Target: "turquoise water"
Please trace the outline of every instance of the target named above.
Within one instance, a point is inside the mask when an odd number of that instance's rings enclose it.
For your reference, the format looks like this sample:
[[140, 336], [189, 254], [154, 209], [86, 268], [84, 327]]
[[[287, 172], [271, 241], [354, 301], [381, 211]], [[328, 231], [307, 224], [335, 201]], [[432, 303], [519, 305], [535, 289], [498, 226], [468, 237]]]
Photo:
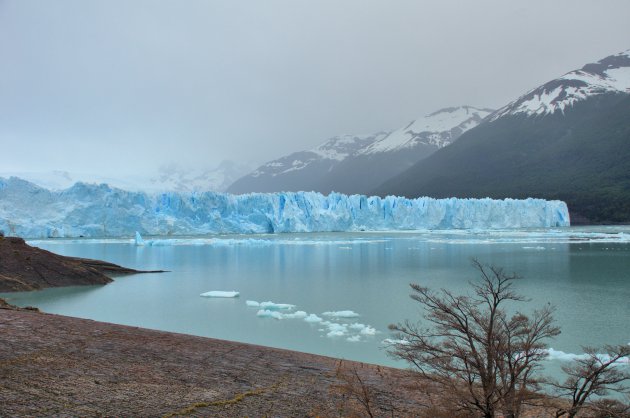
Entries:
[[[390, 336], [386, 325], [407, 319], [419, 318], [419, 307], [408, 297], [410, 281], [434, 288], [447, 288], [461, 294], [468, 290], [468, 281], [476, 278], [476, 272], [470, 265], [471, 257], [523, 275], [516, 289], [533, 300], [517, 307], [526, 312], [547, 303], [557, 306], [556, 318], [563, 334], [549, 343], [553, 348], [568, 353], [580, 353], [582, 345], [622, 344], [630, 341], [630, 227], [575, 227], [553, 230], [501, 231], [431, 231], [408, 233], [345, 233], [202, 237], [170, 239], [144, 237], [148, 245], [136, 246], [132, 240], [40, 240], [30, 244], [61, 254], [100, 259], [139, 269], [167, 269], [168, 273], [124, 276], [105, 286], [74, 287], [0, 295], [19, 305], [34, 305], [46, 312], [116, 323], [258, 344], [388, 365], [403, 366], [387, 356], [382, 341]], [[302, 311], [329, 320], [331, 324], [309, 323], [300, 318], [275, 319], [257, 316], [258, 308], [247, 306], [246, 300], [294, 304], [297, 308], [283, 313]], [[201, 298], [199, 294], [213, 290], [237, 290], [241, 296], [233, 299]], [[324, 316], [323, 312], [351, 310], [360, 315], [355, 318], [333, 318]]]

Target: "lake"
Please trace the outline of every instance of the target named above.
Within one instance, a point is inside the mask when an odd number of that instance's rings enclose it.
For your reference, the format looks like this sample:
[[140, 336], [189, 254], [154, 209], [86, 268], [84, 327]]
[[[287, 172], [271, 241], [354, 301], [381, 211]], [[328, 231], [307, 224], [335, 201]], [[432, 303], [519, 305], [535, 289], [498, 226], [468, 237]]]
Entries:
[[[471, 266], [471, 259], [503, 267], [507, 272], [516, 272], [523, 277], [516, 285], [518, 290], [533, 301], [519, 304], [518, 309], [528, 312], [549, 302], [558, 308], [555, 316], [563, 333], [549, 344], [553, 349], [567, 353], [579, 353], [584, 345], [623, 344], [630, 343], [630, 226], [491, 231], [463, 230], [375, 233], [322, 233], [188, 237], [145, 237], [146, 245], [137, 246], [132, 239], [36, 240], [29, 244], [65, 255], [101, 259], [137, 269], [165, 269], [171, 272], [118, 277], [110, 285], [51, 289], [0, 295], [20, 306], [33, 305], [46, 312], [155, 329], [244, 342], [400, 367], [405, 365], [388, 357], [382, 341], [390, 337], [387, 324], [420, 317], [419, 307], [409, 297], [411, 281], [436, 289], [445, 288], [461, 293], [468, 291], [468, 281], [475, 280], [477, 273]], [[203, 298], [200, 294], [211, 290], [239, 291], [240, 298]], [[271, 305], [271, 309], [258, 315], [260, 309], [245, 301], [270, 302], [296, 305], [292, 310]]]

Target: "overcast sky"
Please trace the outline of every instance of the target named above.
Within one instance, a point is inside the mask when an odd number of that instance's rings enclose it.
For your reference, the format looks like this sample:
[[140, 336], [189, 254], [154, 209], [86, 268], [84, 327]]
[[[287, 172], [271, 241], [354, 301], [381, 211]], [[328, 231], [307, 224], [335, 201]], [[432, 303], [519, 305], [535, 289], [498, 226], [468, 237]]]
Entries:
[[630, 48], [630, 0], [478, 0], [474, 1], [424, 0], [268, 0], [172, 1], [0, 0], [0, 172], [62, 170], [122, 175], [148, 172], [169, 161], [192, 166], [212, 166], [224, 159], [264, 162], [297, 150], [309, 148], [339, 133], [365, 133], [393, 129], [439, 108], [461, 104], [498, 108], [534, 87], [582, 65]]

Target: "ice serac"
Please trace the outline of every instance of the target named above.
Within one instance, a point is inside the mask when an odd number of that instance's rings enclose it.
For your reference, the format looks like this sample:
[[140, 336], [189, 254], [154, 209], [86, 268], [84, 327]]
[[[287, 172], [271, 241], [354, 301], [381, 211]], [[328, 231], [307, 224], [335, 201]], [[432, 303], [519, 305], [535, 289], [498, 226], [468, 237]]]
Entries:
[[436, 199], [425, 197], [414, 199], [390, 196], [385, 198], [333, 193], [326, 196], [315, 192], [269, 193], [237, 195], [210, 192], [185, 194], [170, 193], [150, 194], [120, 190], [104, 185], [90, 185], [79, 183], [63, 191], [50, 191], [16, 178], [5, 180], [0, 178], [0, 229], [8, 235], [15, 235], [27, 238], [50, 237], [132, 237], [135, 233], [151, 235], [185, 235], [231, 233], [278, 233], [301, 232], [413, 230], [419, 229], [552, 227], [569, 225], [569, 215], [565, 202], [534, 199], [517, 200], [467, 199]]

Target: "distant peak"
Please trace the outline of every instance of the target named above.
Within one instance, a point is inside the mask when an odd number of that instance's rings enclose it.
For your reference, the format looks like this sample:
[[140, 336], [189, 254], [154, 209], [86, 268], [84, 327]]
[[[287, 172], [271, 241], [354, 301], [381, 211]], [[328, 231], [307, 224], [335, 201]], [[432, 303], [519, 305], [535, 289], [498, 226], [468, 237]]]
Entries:
[[484, 108], [478, 108], [473, 106], [465, 105], [450, 107], [443, 108], [436, 111], [425, 116], [428, 118], [441, 114], [446, 113], [454, 113], [462, 110], [468, 113], [475, 112], [483, 112], [490, 113], [494, 111], [494, 109]]
[[570, 109], [576, 103], [597, 95], [612, 93], [630, 93], [630, 49], [620, 53], [606, 57], [594, 63], [585, 64], [581, 69], [571, 71], [534, 89], [512, 102], [495, 113], [490, 120], [495, 120], [505, 115], [523, 114], [529, 116], [542, 116], [555, 113], [557, 111], [564, 114], [565, 110]]
[[630, 50], [626, 50], [626, 51], [613, 55], [607, 57], [595, 63], [591, 63], [587, 64], [581, 68], [581, 71], [604, 77], [607, 77], [607, 71], [613, 69], [628, 67], [630, 67]]

